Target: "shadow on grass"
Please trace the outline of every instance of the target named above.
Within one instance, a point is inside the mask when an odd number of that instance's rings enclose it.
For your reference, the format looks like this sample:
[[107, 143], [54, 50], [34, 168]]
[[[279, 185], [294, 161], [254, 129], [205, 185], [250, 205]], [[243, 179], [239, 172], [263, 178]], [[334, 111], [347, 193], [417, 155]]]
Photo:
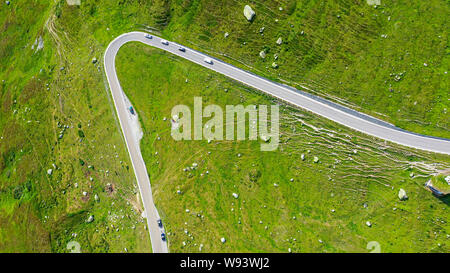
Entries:
[[445, 196], [441, 197], [437, 197], [437, 198], [448, 206], [450, 206], [450, 195], [448, 194]]

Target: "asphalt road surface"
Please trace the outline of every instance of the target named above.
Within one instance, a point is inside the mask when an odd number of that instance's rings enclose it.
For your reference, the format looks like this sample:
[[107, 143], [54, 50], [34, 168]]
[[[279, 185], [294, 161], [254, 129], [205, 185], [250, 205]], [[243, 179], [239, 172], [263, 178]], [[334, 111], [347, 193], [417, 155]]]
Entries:
[[[153, 251], [158, 252], [167, 252], [168, 248], [166, 243], [161, 240], [160, 234], [162, 230], [158, 227], [156, 222], [159, 217], [152, 198], [150, 182], [138, 143], [134, 139], [131, 130], [126, 118], [127, 112], [123, 99], [122, 90], [115, 69], [115, 58], [118, 51], [123, 44], [135, 41], [159, 48], [181, 57], [231, 78], [272, 96], [358, 131], [391, 142], [413, 148], [437, 153], [450, 154], [450, 139], [439, 138], [417, 134], [400, 129], [388, 123], [351, 109], [285, 85], [274, 82], [236, 67], [197, 51], [169, 41], [167, 45], [162, 43], [163, 39], [154, 35], [149, 40], [144, 32], [130, 32], [119, 36], [109, 44], [104, 56], [104, 66], [115, 105], [139, 186], [146, 213]], [[204, 62], [207, 56], [212, 60], [212, 64]], [[186, 49], [181, 52], [180, 47]]]

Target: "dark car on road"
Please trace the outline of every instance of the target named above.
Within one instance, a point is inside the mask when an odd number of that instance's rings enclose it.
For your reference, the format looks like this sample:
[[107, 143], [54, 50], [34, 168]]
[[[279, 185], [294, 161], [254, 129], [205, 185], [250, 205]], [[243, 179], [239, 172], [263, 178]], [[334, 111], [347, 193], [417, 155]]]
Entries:
[[157, 223], [160, 228], [164, 227], [163, 226], [162, 222], [159, 218], [159, 220], [157, 220]]
[[161, 237], [162, 241], [166, 241], [166, 237], [165, 233], [161, 233]]

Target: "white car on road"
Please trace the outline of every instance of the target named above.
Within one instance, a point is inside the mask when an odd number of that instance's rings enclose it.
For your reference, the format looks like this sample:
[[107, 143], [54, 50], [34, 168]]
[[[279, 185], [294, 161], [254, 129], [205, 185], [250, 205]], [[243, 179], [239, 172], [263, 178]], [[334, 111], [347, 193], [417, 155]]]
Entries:
[[165, 45], [169, 45], [169, 42], [166, 40], [163, 39], [162, 38], [161, 43]]
[[213, 64], [213, 62], [211, 58], [207, 57], [204, 58], [204, 62], [205, 62], [209, 64]]

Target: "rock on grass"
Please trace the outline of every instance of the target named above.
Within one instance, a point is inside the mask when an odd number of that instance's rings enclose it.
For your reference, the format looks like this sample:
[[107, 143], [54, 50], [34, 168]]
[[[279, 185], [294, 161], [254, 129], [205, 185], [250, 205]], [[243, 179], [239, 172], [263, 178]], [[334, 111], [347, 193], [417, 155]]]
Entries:
[[254, 17], [256, 14], [252, 8], [248, 5], [247, 4], [244, 8], [244, 12], [243, 10], [244, 15], [248, 21], [252, 21], [254, 18]]

